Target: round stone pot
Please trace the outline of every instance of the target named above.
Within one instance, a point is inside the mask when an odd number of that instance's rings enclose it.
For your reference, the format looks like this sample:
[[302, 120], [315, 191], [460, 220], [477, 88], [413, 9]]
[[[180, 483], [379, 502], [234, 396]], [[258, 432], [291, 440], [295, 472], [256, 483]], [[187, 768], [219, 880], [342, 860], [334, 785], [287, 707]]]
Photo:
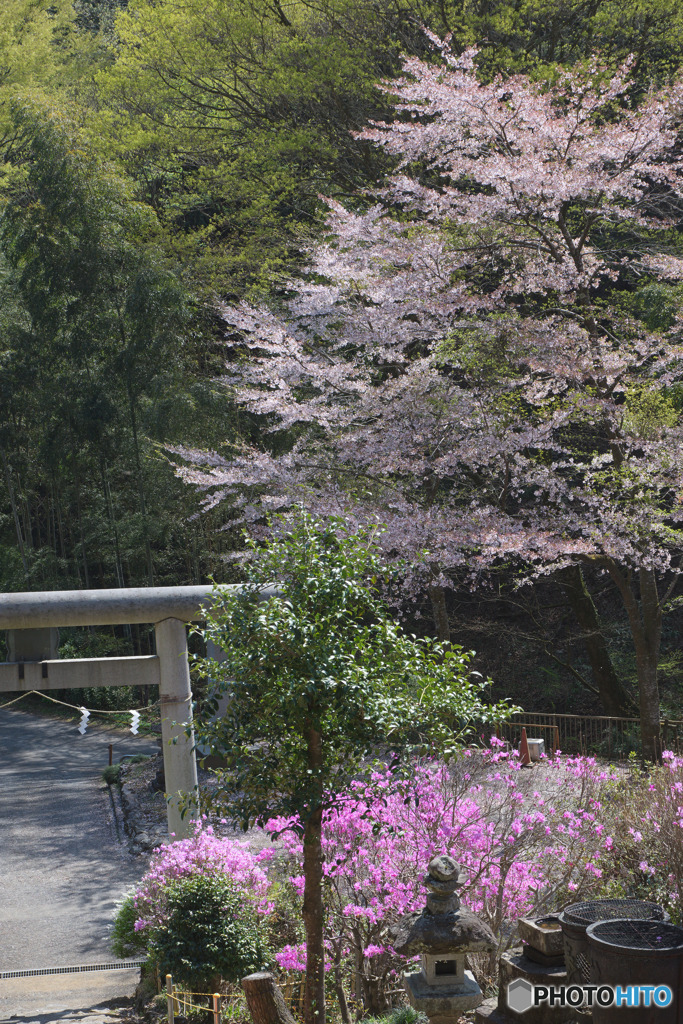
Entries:
[[576, 903], [565, 908], [558, 917], [562, 928], [567, 978], [567, 985], [585, 985], [591, 983], [591, 956], [586, 931], [591, 924], [602, 921], [623, 918], [657, 921], [669, 921], [669, 917], [662, 907], [654, 903], [635, 899], [604, 899]]
[[630, 1007], [614, 1004], [608, 1007], [593, 1005], [593, 1024], [641, 1024], [652, 1021], [662, 1024], [683, 1024], [683, 928], [661, 921], [618, 919], [598, 922], [589, 926], [586, 931], [591, 959], [592, 983], [596, 985], [623, 986], [669, 986], [674, 996], [669, 1006], [655, 1005], [647, 1008], [643, 1005]]

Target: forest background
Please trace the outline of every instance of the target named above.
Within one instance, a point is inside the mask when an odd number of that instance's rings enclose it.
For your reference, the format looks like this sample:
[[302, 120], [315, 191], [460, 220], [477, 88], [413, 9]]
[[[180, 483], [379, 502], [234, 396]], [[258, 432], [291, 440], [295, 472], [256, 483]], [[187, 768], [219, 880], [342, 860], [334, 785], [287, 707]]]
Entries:
[[[435, 60], [426, 27], [440, 38], [450, 34], [454, 54], [476, 45], [480, 81], [524, 73], [540, 84], [586, 64], [595, 54], [614, 70], [630, 54], [634, 96], [667, 84], [683, 63], [683, 11], [676, 0], [518, 0], [462, 2], [399, 0], [142, 0], [5, 0], [0, 22], [0, 331], [0, 591], [232, 582], [240, 579], [241, 512], [234, 500], [206, 501], [206, 485], [190, 487], [175, 469], [179, 450], [204, 450], [227, 462], [246, 445], [274, 457], [292, 449], [301, 425], [274, 431], [268, 416], [239, 402], [226, 364], [238, 357], [223, 311], [241, 301], [279, 306], [290, 297], [292, 277], [309, 272], [311, 246], [326, 237], [329, 210], [321, 195], [360, 211], [396, 165], [392, 155], [358, 134], [371, 122], [392, 119], [392, 95], [377, 84], [400, 75], [404, 56]], [[404, 610], [414, 631], [436, 634], [478, 651], [474, 667], [494, 680], [494, 696], [508, 696], [530, 710], [601, 712], [598, 689], [625, 688], [624, 709], [637, 705], [637, 666], [627, 614], [601, 565], [577, 562], [518, 587], [524, 561], [512, 553], [475, 584], [465, 569], [420, 590]], [[683, 298], [681, 286], [641, 272], [620, 285], [620, 309], [650, 332], [676, 324]], [[663, 611], [658, 674], [663, 713], [678, 717], [683, 689], [682, 617], [674, 591]], [[146, 629], [62, 632], [62, 652], [72, 656], [150, 652], [153, 641]], [[672, 386], [657, 409], [641, 406], [641, 417], [678, 423], [683, 394]], [[668, 253], [681, 252], [677, 225], [667, 236]], [[664, 590], [675, 581], [675, 570], [661, 571]], [[487, 373], [497, 374], [496, 352], [488, 352]]]

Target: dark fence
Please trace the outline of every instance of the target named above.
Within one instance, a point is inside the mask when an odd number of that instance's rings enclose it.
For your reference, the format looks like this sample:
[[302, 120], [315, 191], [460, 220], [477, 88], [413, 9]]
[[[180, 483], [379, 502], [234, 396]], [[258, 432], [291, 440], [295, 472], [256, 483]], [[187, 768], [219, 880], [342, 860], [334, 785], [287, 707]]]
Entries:
[[[522, 729], [526, 729], [527, 739], [540, 738], [544, 740], [546, 753], [551, 753], [558, 749], [564, 753], [600, 756], [611, 759], [624, 760], [632, 753], [641, 755], [640, 719], [603, 716], [585, 716], [565, 714], [519, 712], [497, 728], [497, 733], [500, 738], [508, 740], [513, 746], [518, 746], [521, 739]], [[662, 749], [671, 750], [678, 754], [683, 753], [683, 720], [667, 720], [661, 722], [662, 738]]]

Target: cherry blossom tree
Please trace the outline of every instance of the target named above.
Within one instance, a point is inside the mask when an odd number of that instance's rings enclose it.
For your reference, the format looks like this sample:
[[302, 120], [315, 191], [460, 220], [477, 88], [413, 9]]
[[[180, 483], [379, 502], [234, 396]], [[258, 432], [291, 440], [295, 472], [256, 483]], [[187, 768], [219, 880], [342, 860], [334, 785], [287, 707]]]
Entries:
[[[677, 231], [683, 194], [683, 157], [677, 144], [683, 89], [681, 80], [636, 102], [629, 88], [629, 63], [610, 76], [596, 63], [541, 85], [520, 76], [479, 83], [472, 51], [456, 57], [436, 38], [434, 61], [406, 59], [402, 79], [384, 85], [396, 98], [396, 120], [370, 126], [361, 134], [396, 158], [396, 169], [370, 207], [349, 210], [330, 202], [329, 236], [312, 250], [306, 275], [290, 285], [291, 300], [276, 310], [225, 307], [230, 379], [236, 398], [268, 431], [263, 447], [236, 450], [231, 458], [177, 448], [184, 479], [207, 491], [206, 505], [228, 500], [237, 519], [258, 523], [263, 510], [303, 500], [318, 512], [385, 523], [384, 544], [413, 561], [415, 587], [429, 588], [434, 604], [454, 573], [467, 569], [475, 582], [497, 564], [525, 567], [524, 579], [594, 565], [610, 578], [623, 602], [635, 648], [644, 752], [651, 759], [660, 754], [657, 670], [663, 615], [680, 574], [681, 539], [680, 323], [675, 314], [657, 331], [625, 311], [621, 298], [645, 283], [683, 279]], [[623, 710], [624, 694], [614, 676], [600, 692], [608, 714]]]

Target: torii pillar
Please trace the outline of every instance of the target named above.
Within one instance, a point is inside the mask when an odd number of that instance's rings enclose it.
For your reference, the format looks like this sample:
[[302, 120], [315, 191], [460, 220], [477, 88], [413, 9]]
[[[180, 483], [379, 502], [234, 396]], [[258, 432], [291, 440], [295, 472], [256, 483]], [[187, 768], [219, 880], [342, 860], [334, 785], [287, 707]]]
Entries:
[[192, 728], [192, 699], [185, 623], [175, 618], [167, 618], [155, 624], [156, 647], [159, 659], [161, 722], [169, 835], [179, 838], [187, 834], [187, 824], [199, 814], [197, 766], [194, 750], [194, 734]]

